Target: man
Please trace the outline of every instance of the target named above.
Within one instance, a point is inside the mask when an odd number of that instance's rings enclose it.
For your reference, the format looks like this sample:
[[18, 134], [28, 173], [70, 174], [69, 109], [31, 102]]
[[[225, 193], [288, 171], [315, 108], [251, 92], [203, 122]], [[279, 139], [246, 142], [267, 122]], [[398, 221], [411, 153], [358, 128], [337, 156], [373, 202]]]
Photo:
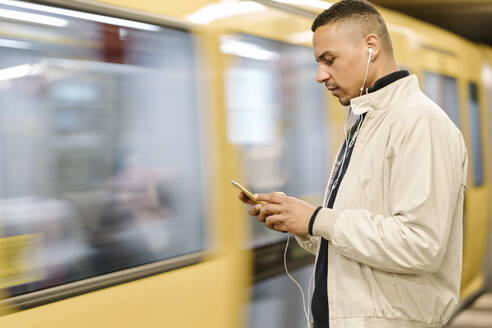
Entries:
[[[344, 105], [348, 106], [357, 120], [348, 131], [331, 174], [322, 207], [315, 208], [303, 201], [278, 193], [254, 195], [263, 205], [252, 206], [248, 212], [271, 229], [293, 233], [301, 246], [317, 256], [312, 311], [315, 328], [360, 327], [440, 327], [448, 321], [458, 300], [461, 275], [463, 203], [467, 172], [467, 153], [461, 133], [443, 111], [420, 91], [416, 76], [399, 70], [393, 55], [392, 43], [383, 19], [374, 6], [365, 1], [345, 0], [335, 4], [317, 17], [312, 26], [314, 54], [319, 66], [316, 78]], [[241, 201], [248, 202], [244, 194], [240, 194]]]

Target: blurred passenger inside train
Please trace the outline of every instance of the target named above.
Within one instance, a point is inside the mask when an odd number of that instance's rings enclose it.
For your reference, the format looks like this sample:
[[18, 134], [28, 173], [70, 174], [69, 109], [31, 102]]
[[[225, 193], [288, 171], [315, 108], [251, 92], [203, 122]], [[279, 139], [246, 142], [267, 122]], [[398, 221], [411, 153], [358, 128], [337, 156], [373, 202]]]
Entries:
[[462, 134], [441, 108], [421, 92], [416, 76], [399, 68], [393, 54], [392, 43], [384, 20], [373, 5], [363, 0], [342, 0], [321, 13], [312, 24], [314, 56], [319, 64], [316, 80], [327, 88], [347, 109], [346, 133], [330, 178], [322, 205], [317, 208], [303, 201], [281, 193], [259, 194], [254, 197], [264, 205], [255, 205], [241, 193], [239, 198], [253, 205], [248, 212], [271, 229], [292, 233], [303, 248], [317, 256], [315, 267], [315, 287], [311, 306], [315, 328], [335, 327], [440, 327], [448, 321], [458, 301], [461, 276], [463, 204], [467, 173], [467, 153]]
[[175, 217], [172, 206], [165, 174], [162, 169], [154, 168], [145, 166], [137, 152], [127, 152], [124, 156], [123, 162], [117, 170], [115, 176], [110, 180], [108, 197], [102, 211], [100, 226], [93, 238], [94, 245], [98, 252], [95, 261], [96, 272], [102, 273], [115, 271], [121, 268], [127, 268], [161, 259], [169, 245], [170, 241], [168, 220]]

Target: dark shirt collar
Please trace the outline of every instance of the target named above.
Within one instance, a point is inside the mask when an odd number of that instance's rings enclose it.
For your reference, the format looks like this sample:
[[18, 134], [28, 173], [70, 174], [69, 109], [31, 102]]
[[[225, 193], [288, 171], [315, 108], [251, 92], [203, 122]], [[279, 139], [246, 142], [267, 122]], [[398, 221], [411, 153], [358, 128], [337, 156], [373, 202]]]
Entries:
[[406, 70], [400, 70], [389, 74], [377, 80], [372, 87], [368, 88], [368, 93], [374, 92], [402, 78], [409, 76], [411, 74]]

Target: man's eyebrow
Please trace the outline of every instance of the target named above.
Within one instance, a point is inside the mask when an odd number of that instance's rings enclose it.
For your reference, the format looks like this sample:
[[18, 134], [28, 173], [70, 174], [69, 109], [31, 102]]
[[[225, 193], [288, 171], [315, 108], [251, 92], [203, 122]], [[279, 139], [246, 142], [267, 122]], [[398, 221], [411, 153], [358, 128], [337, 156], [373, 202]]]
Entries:
[[332, 55], [332, 53], [328, 50], [326, 51], [325, 51], [315, 59], [318, 61], [322, 59], [327, 55]]

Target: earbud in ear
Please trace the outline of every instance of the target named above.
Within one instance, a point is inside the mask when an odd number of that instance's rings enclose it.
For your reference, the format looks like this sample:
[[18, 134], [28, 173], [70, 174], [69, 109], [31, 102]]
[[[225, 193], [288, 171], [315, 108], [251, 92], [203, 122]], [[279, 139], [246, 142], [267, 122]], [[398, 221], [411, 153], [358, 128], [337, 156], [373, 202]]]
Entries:
[[372, 48], [368, 48], [369, 54], [367, 61], [366, 71], [363, 83], [360, 89], [360, 96], [362, 96], [363, 92], [367, 77], [369, 69], [369, 67], [371, 60], [373, 52], [373, 50]]

